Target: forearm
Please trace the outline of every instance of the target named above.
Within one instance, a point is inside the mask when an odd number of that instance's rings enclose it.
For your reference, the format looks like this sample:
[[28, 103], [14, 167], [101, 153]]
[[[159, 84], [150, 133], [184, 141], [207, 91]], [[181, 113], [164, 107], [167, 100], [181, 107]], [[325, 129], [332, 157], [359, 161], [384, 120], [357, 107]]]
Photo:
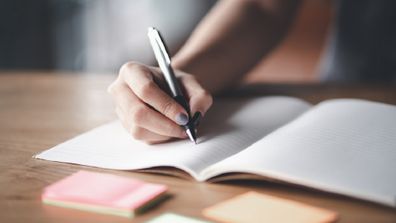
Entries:
[[246, 73], [272, 49], [282, 38], [285, 34], [294, 15], [298, 6], [299, 0], [271, 1], [254, 1], [226, 0], [218, 3], [215, 7], [204, 19], [193, 33], [188, 41], [173, 59], [173, 64], [176, 68], [196, 75], [203, 85], [212, 93], [219, 91], [235, 83], [240, 77]]

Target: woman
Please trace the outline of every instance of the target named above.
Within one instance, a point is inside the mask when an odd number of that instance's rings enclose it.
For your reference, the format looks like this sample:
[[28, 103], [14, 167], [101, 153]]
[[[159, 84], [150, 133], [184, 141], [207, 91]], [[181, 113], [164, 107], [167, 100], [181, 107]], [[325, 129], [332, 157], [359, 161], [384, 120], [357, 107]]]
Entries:
[[[219, 2], [200, 24], [182, 49], [174, 56], [172, 64], [180, 81], [184, 88], [189, 99], [192, 115], [199, 111], [203, 116], [212, 104], [212, 95], [233, 85], [259, 61], [265, 56], [284, 38], [300, 4], [300, 0], [252, 0], [248, 1], [228, 0]], [[396, 27], [394, 23], [396, 19], [396, 1], [349, 0], [345, 1], [339, 0], [335, 1], [336, 9], [336, 17], [327, 52], [322, 63], [321, 76], [324, 81], [391, 81], [396, 82]], [[180, 126], [187, 123], [188, 117], [185, 110], [163, 91], [165, 84], [158, 68], [148, 66], [135, 62], [127, 62], [120, 70], [117, 80], [109, 87], [109, 91], [113, 96], [116, 103], [116, 111], [124, 126], [134, 138], [150, 143], [158, 143], [166, 141], [172, 138], [187, 138], [186, 134]]]

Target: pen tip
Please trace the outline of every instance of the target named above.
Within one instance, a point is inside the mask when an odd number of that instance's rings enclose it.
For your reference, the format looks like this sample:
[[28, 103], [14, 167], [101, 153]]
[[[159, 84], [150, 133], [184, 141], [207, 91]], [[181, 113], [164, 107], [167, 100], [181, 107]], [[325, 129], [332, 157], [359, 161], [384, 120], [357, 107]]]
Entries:
[[197, 143], [196, 138], [194, 133], [189, 129], [187, 129], [186, 132], [191, 141], [195, 143], [196, 145]]

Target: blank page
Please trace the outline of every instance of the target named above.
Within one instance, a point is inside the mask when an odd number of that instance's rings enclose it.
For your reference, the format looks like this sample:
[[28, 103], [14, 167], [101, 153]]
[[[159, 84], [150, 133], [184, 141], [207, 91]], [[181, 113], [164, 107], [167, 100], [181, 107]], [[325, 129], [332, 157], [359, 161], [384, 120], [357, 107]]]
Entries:
[[149, 145], [133, 139], [122, 127], [118, 121], [102, 126], [59, 145], [36, 156], [36, 158], [113, 169], [122, 169], [127, 170], [163, 166], [168, 166], [180, 168], [196, 178], [202, 169], [244, 149], [279, 127], [294, 119], [308, 109], [311, 105], [299, 99], [287, 97], [267, 97], [255, 99], [227, 100], [216, 101], [213, 107], [204, 118], [198, 133], [198, 145], [194, 144], [188, 140], [180, 140], [157, 145]]
[[221, 173], [237, 171], [242, 172], [248, 172], [307, 186], [327, 191], [334, 192], [395, 206], [396, 196], [396, 106], [360, 100], [346, 99], [340, 99], [324, 102], [316, 106], [297, 119], [274, 132], [245, 150], [205, 170], [203, 174], [207, 177], [213, 176]]

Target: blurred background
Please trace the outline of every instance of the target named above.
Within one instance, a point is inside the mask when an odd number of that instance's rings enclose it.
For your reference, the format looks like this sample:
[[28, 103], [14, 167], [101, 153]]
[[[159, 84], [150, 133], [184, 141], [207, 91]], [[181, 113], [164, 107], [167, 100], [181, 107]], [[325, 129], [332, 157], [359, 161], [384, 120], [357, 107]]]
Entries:
[[[146, 34], [148, 26], [156, 26], [162, 33], [173, 55], [184, 43], [194, 28], [217, 1], [211, 0], [132, 0], [8, 0], [2, 0], [0, 4], [0, 70], [13, 71], [31, 71], [38, 70], [43, 71], [52, 70], [94, 74], [99, 73], [107, 73], [116, 74], [120, 66], [127, 61], [133, 60], [149, 64], [156, 64]], [[322, 0], [304, 0], [298, 15], [288, 36], [277, 49], [248, 75], [247, 82], [316, 82], [320, 56], [325, 46], [327, 34], [332, 16], [332, 1]]]

